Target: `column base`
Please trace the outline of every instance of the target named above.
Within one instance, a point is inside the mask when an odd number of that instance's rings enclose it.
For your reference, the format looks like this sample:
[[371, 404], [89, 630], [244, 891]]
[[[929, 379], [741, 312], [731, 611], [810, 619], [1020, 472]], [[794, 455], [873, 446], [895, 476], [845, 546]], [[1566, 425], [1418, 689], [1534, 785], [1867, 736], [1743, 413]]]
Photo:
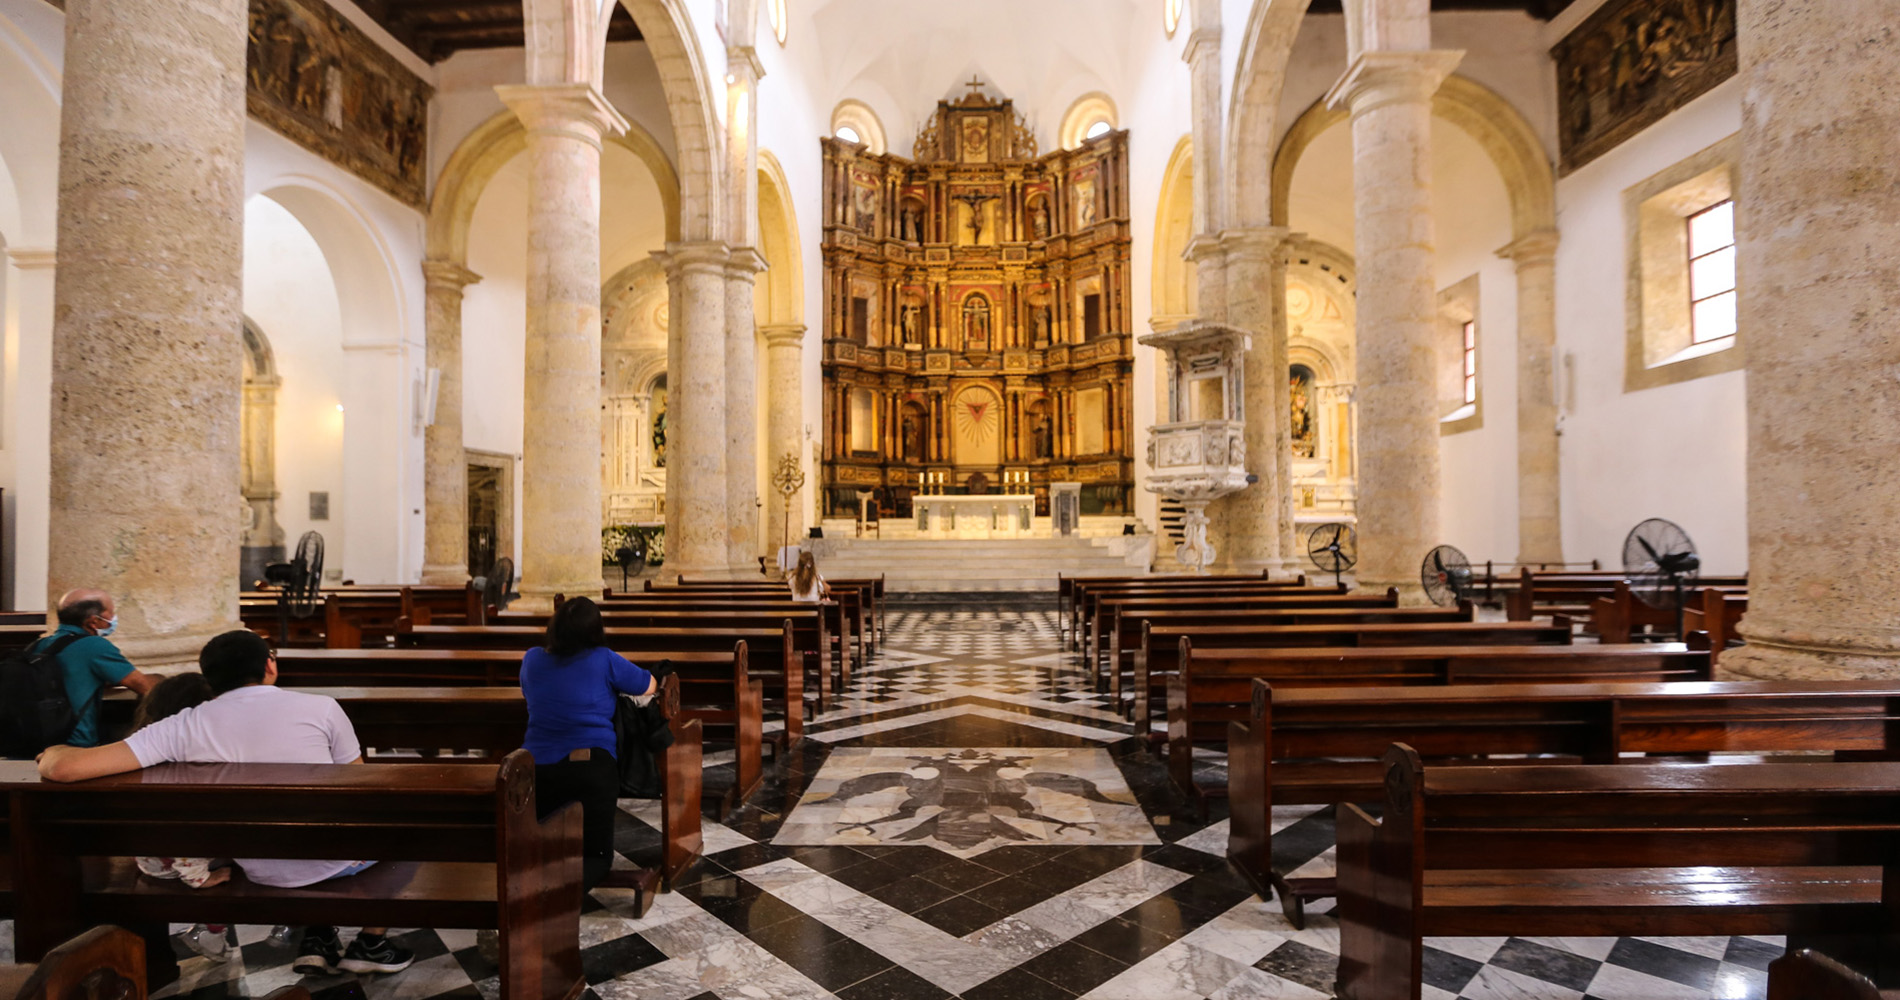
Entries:
[[227, 623], [200, 626], [164, 635], [114, 637], [112, 641], [135, 667], [145, 672], [169, 674], [197, 670], [200, 651], [209, 640], [219, 635], [244, 628], [240, 622], [234, 620]]
[[1881, 652], [1825, 647], [1810, 647], [1750, 640], [1749, 644], [1721, 653], [1717, 674], [1717, 680], [1846, 680], [1867, 679], [1890, 680], [1900, 679], [1900, 652]]
[[[1421, 582], [1415, 578], [1405, 580], [1381, 581], [1366, 579], [1357, 580], [1354, 589], [1359, 593], [1380, 594], [1391, 588], [1397, 588], [1400, 607], [1432, 607], [1436, 606], [1426, 595]], [[1309, 583], [1329, 584], [1332, 578], [1331, 574], [1320, 574], [1315, 571], [1308, 571]]]
[[466, 564], [426, 564], [421, 568], [420, 583], [427, 586], [462, 586], [469, 582], [470, 576]]
[[555, 596], [572, 597], [584, 596], [597, 601], [601, 598], [605, 585], [601, 577], [588, 580], [568, 581], [539, 586], [524, 585], [519, 589], [520, 596], [510, 604], [508, 611], [545, 614], [552, 614]]

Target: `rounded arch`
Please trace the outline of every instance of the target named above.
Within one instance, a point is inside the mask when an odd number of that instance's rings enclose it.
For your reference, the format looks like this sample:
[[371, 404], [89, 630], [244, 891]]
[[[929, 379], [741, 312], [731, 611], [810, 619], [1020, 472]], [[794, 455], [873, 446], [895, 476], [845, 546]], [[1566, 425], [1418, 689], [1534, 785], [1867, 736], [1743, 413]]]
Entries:
[[1183, 135], [1176, 144], [1164, 172], [1158, 201], [1151, 273], [1151, 312], [1155, 320], [1171, 322], [1192, 314], [1195, 307], [1196, 266], [1184, 254], [1193, 234], [1193, 194], [1194, 174], [1191, 136]]
[[374, 225], [344, 196], [320, 180], [302, 175], [287, 175], [258, 193], [285, 208], [310, 234], [325, 257], [336, 289], [345, 343], [387, 343], [402, 340], [404, 321], [404, 284], [398, 275], [396, 260]]
[[1105, 93], [1096, 91], [1083, 95], [1073, 102], [1063, 116], [1058, 133], [1058, 144], [1061, 149], [1075, 149], [1090, 137], [1089, 133], [1104, 122], [1111, 130], [1119, 126], [1118, 112], [1114, 101]]
[[[1516, 108], [1496, 92], [1468, 78], [1452, 74], [1440, 86], [1433, 99], [1433, 115], [1462, 130], [1483, 148], [1498, 170], [1506, 188], [1511, 211], [1513, 240], [1538, 232], [1555, 229], [1554, 169], [1531, 125]], [[1293, 171], [1308, 146], [1324, 132], [1348, 119], [1348, 113], [1315, 103], [1295, 121], [1273, 156], [1271, 172], [1270, 221], [1278, 226], [1287, 224]]]
[[58, 73], [37, 47], [5, 18], [0, 18], [0, 92], [8, 96], [0, 105], [0, 180], [10, 176], [12, 191], [0, 182], [0, 232], [5, 241], [20, 247], [51, 247], [56, 241], [60, 104], [57, 87]]
[[804, 318], [802, 260], [797, 219], [790, 186], [778, 159], [768, 151], [762, 150], [758, 153], [760, 250], [769, 268], [758, 285], [764, 298], [756, 314], [761, 325], [801, 324]]
[[269, 378], [277, 375], [274, 353], [268, 338], [249, 316], [242, 316], [242, 341], [245, 378]]
[[1269, 162], [1273, 156], [1280, 103], [1292, 48], [1310, 0], [1255, 0], [1245, 28], [1235, 72], [1228, 126], [1228, 168], [1225, 184], [1226, 201], [1234, 225], [1245, 228], [1274, 225], [1270, 211], [1271, 186], [1279, 176], [1277, 163], [1271, 171], [1245, 167]]
[[[881, 155], [887, 151], [886, 135], [880, 119], [874, 110], [864, 102], [850, 97], [838, 102], [831, 115], [829, 134], [850, 140], [851, 134], [872, 153]], [[842, 135], [840, 131], [849, 129], [849, 135]]]
[[[436, 181], [429, 208], [425, 241], [425, 258], [466, 265], [469, 230], [477, 204], [493, 176], [526, 147], [526, 130], [514, 112], [503, 110], [470, 132], [450, 155]], [[664, 207], [666, 237], [671, 242], [682, 238], [681, 202], [683, 191], [676, 171], [655, 139], [639, 125], [630, 123], [627, 133], [606, 140], [633, 153], [651, 172]]]

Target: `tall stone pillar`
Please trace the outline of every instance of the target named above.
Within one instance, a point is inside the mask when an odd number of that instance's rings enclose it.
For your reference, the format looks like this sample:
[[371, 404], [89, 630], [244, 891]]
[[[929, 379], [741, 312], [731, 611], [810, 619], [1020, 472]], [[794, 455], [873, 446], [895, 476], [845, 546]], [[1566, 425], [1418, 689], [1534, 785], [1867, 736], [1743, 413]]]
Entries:
[[756, 354], [755, 279], [765, 266], [762, 256], [749, 246], [732, 250], [726, 270], [725, 303], [724, 399], [725, 411], [726, 564], [735, 575], [748, 576], [758, 573], [757, 558], [766, 551], [760, 540], [761, 500], [759, 489], [758, 434], [758, 383]]
[[190, 663], [209, 637], [236, 626], [241, 502], [239, 482], [246, 31], [247, 8], [243, 0], [70, 0], [66, 5], [52, 376], [48, 606], [68, 587], [98, 587], [114, 594], [121, 625], [115, 642], [141, 668]]
[[1900, 316], [1892, 302], [1900, 281], [1900, 169], [1892, 155], [1892, 138], [1900, 126], [1900, 96], [1891, 83], [1900, 54], [1890, 9], [1879, 4], [1744, 1], [1739, 8], [1743, 110], [1739, 226], [1740, 334], [1754, 360], [1747, 374], [1750, 607], [1740, 627], [1748, 645], [1721, 657], [1723, 672], [1758, 678], [1892, 678], [1900, 675], [1900, 498], [1900, 381]]
[[669, 332], [669, 413], [665, 553], [666, 575], [725, 577], [729, 569], [726, 461], [726, 288], [730, 249], [723, 241], [672, 243], [660, 257], [668, 272], [671, 294]]
[[[766, 470], [769, 482], [788, 455], [795, 460], [802, 459], [802, 360], [805, 326], [801, 324], [768, 325], [762, 328], [767, 350], [768, 394]], [[770, 509], [765, 548], [774, 551], [788, 540], [794, 542], [804, 534], [806, 526], [804, 512], [809, 506], [808, 499], [817, 488], [816, 478], [809, 472], [803, 489], [788, 500], [773, 492], [766, 499]], [[915, 461], [919, 456], [906, 456]]]
[[1462, 56], [1457, 51], [1362, 51], [1327, 97], [1328, 106], [1350, 109], [1354, 152], [1355, 254], [1358, 271], [1357, 317], [1361, 424], [1357, 578], [1361, 587], [1376, 590], [1397, 586], [1411, 603], [1424, 602], [1417, 566], [1426, 552], [1439, 542], [1440, 466], [1436, 382], [1436, 283], [1431, 202], [1430, 120], [1432, 94]]
[[1222, 502], [1226, 533], [1223, 545], [1231, 554], [1232, 567], [1244, 573], [1279, 568], [1282, 555], [1281, 520], [1282, 496], [1287, 493], [1280, 455], [1286, 450], [1285, 355], [1284, 336], [1276, 337], [1275, 314], [1283, 311], [1283, 300], [1273, 299], [1272, 268], [1288, 232], [1284, 228], [1230, 229], [1219, 240], [1224, 251], [1227, 324], [1247, 332], [1251, 344], [1244, 357], [1244, 395], [1246, 467], [1258, 480]]
[[1283, 244], [1271, 256], [1267, 293], [1273, 305], [1270, 341], [1274, 351], [1275, 391], [1275, 467], [1277, 472], [1281, 571], [1290, 574], [1304, 573], [1312, 567], [1306, 556], [1304, 540], [1296, 525], [1296, 507], [1292, 489], [1289, 330], [1285, 307], [1288, 275], [1287, 253]]
[[600, 162], [603, 136], [625, 130], [626, 123], [598, 92], [586, 84], [504, 85], [496, 91], [526, 127], [529, 182], [527, 237], [521, 592], [526, 609], [550, 609], [554, 594], [591, 594], [601, 589], [600, 348]]
[[480, 276], [452, 260], [424, 260], [426, 363], [437, 381], [433, 421], [425, 430], [424, 455], [425, 530], [421, 582], [426, 585], [459, 585], [467, 581], [467, 474], [463, 428], [462, 306], [465, 287], [481, 280]]
[[1554, 367], [1556, 336], [1554, 261], [1559, 235], [1552, 230], [1542, 230], [1520, 238], [1497, 253], [1514, 262], [1517, 276], [1517, 445], [1519, 520], [1518, 564], [1563, 562], [1560, 508], [1560, 471]]

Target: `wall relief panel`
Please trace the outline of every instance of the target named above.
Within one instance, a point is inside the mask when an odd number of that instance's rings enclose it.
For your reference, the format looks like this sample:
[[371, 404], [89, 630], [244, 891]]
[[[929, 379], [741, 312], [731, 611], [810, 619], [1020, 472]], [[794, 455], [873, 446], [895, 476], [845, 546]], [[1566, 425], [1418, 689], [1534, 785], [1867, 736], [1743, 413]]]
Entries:
[[1735, 0], [1611, 0], [1551, 49], [1559, 74], [1561, 172], [1567, 175], [1737, 73]]
[[247, 106], [249, 114], [300, 145], [351, 172], [418, 210], [426, 210], [426, 148], [427, 108], [433, 89], [321, 0], [250, 0], [247, 66]]

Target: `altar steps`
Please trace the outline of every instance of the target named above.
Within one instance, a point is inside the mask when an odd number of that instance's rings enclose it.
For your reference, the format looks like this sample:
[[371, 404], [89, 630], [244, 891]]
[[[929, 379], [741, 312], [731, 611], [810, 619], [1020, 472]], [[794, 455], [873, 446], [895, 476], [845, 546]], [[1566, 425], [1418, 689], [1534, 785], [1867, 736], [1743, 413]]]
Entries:
[[842, 579], [885, 576], [887, 593], [934, 592], [1055, 591], [1058, 575], [1077, 577], [1125, 576], [1146, 573], [1152, 561], [1153, 538], [1145, 535], [1087, 538], [963, 539], [829, 538], [811, 541], [821, 574]]

